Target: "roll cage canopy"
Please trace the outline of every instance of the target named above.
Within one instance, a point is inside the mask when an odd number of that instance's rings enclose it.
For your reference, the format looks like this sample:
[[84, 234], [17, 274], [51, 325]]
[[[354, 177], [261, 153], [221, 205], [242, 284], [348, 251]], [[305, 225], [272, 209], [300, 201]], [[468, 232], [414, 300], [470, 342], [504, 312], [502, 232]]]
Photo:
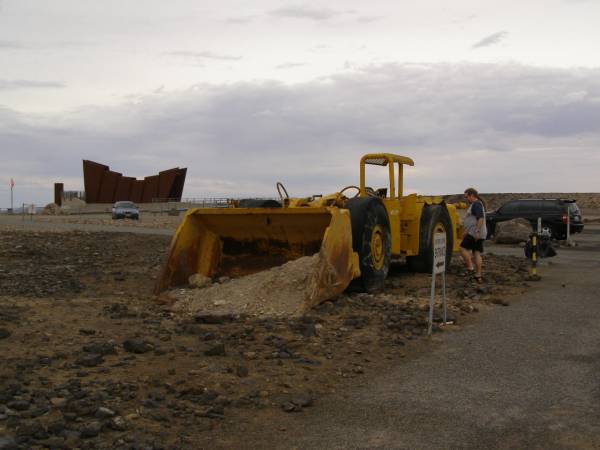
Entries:
[[374, 154], [368, 154], [364, 155], [361, 159], [361, 165], [364, 164], [384, 166], [396, 162], [400, 164], [404, 164], [414, 166], [414, 163], [412, 159], [407, 157], [389, 153], [376, 153]]
[[[360, 196], [367, 196], [365, 180], [365, 165], [388, 166], [389, 174], [389, 194], [386, 198], [395, 198], [400, 199], [403, 194], [403, 165], [415, 166], [412, 159], [407, 157], [389, 153], [375, 153], [371, 154], [367, 154], [362, 157], [360, 163]], [[396, 179], [394, 165], [396, 162], [398, 166], [398, 177], [397, 181], [398, 191], [396, 194]]]

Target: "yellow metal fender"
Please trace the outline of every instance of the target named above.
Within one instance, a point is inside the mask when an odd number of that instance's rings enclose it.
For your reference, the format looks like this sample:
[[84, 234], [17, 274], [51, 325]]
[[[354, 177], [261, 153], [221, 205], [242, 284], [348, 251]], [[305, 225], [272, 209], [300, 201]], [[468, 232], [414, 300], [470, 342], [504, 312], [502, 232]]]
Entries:
[[460, 244], [462, 240], [463, 228], [462, 223], [458, 214], [456, 205], [452, 204], [445, 203], [451, 222], [452, 226], [453, 240], [453, 252], [458, 252], [460, 248]]
[[159, 293], [170, 287], [187, 284], [190, 276], [199, 273], [209, 277], [228, 276], [233, 278], [261, 271], [300, 257], [319, 253], [321, 261], [314, 290], [315, 299], [320, 298], [329, 291], [341, 293], [353, 278], [360, 276], [358, 256], [352, 249], [352, 235], [349, 211], [338, 207], [299, 208], [229, 208], [193, 209], [188, 211], [173, 237], [165, 264], [154, 291]]

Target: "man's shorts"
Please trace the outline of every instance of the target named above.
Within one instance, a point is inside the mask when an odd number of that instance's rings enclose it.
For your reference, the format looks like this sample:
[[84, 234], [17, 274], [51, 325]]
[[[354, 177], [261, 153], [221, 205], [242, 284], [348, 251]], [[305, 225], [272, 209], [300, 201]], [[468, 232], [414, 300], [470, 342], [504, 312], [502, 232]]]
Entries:
[[460, 245], [463, 248], [470, 251], [475, 252], [484, 253], [484, 248], [483, 244], [485, 239], [475, 239], [475, 237], [469, 234], [467, 234], [462, 241]]

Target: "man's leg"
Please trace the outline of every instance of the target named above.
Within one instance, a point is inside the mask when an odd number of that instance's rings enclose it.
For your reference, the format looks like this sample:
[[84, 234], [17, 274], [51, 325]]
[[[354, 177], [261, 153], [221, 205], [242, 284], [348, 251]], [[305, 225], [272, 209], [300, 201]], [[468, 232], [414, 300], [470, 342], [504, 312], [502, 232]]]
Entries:
[[471, 252], [463, 247], [460, 247], [460, 252], [464, 262], [468, 270], [474, 270], [473, 265], [472, 257], [471, 256]]
[[475, 268], [475, 276], [477, 277], [481, 277], [482, 271], [482, 257], [480, 252], [478, 251], [474, 251], [473, 253], [473, 257]]

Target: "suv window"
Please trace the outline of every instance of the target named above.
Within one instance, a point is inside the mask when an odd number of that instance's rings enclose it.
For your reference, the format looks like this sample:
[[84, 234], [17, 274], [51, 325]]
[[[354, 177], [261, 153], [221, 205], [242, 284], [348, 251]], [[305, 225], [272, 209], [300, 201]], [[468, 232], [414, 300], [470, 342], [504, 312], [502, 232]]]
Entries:
[[552, 200], [546, 200], [544, 201], [543, 202], [544, 206], [544, 210], [548, 211], [549, 212], [563, 212], [564, 210], [564, 206], [560, 201]]
[[133, 202], [127, 201], [119, 201], [114, 204], [114, 207], [131, 208], [135, 208], [135, 204]]
[[536, 202], [538, 205], [535, 210], [546, 213], [554, 213], [563, 211], [563, 209], [559, 202], [555, 200], [541, 200]]
[[529, 212], [533, 213], [534, 212], [538, 212], [544, 209], [544, 206], [543, 201], [535, 200], [525, 200], [520, 202], [519, 212]]
[[512, 214], [516, 214], [518, 211], [519, 202], [515, 201], [511, 201], [502, 206], [499, 210], [500, 213], [508, 215]]

